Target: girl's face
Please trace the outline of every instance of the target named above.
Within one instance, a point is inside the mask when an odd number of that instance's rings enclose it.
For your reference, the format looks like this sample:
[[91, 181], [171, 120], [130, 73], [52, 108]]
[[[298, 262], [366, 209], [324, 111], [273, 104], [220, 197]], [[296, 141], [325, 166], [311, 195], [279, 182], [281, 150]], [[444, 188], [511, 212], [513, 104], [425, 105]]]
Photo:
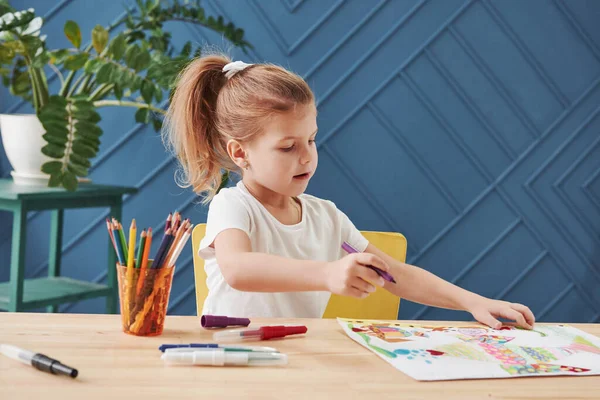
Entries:
[[294, 111], [274, 116], [265, 128], [264, 133], [254, 139], [245, 146], [247, 160], [251, 168], [244, 171], [244, 181], [248, 180], [252, 183], [260, 185], [264, 188], [281, 195], [293, 197], [303, 193], [306, 189], [310, 179], [316, 171], [318, 160], [315, 138], [317, 131], [316, 117], [317, 113], [315, 106], [312, 104], [299, 107]]

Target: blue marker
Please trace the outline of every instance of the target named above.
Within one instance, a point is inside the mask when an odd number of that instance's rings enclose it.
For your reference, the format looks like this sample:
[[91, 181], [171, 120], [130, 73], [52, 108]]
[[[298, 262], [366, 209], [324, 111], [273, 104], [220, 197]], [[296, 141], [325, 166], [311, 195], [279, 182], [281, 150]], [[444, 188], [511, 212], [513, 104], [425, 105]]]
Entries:
[[192, 343], [188, 344], [164, 344], [159, 347], [159, 351], [164, 352], [168, 349], [183, 349], [180, 351], [185, 351], [189, 348], [189, 351], [195, 351], [192, 349], [210, 349], [221, 348], [227, 351], [238, 351], [261, 352], [279, 352], [275, 348], [259, 346], [227, 346], [215, 344], [209, 344]]

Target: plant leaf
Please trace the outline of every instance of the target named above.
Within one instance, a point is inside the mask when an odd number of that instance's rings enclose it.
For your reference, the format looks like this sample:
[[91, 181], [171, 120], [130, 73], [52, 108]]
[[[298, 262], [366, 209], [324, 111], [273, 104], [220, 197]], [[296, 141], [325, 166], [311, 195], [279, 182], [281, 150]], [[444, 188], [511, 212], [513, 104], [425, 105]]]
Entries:
[[63, 175], [62, 172], [57, 173], [51, 174], [48, 185], [50, 187], [57, 187], [61, 185]]
[[[97, 124], [100, 120], [100, 116], [92, 102], [88, 101], [84, 95], [77, 95], [68, 99], [60, 96], [52, 96], [44, 107], [38, 112], [38, 117], [47, 131], [42, 137], [47, 143], [42, 149], [42, 153], [52, 158], [59, 159], [45, 164], [44, 171], [51, 174], [49, 186], [61, 186], [70, 191], [77, 189], [77, 176], [87, 176], [91, 163], [89, 159], [95, 156], [99, 149], [102, 130]], [[71, 151], [66, 151], [67, 147]]]
[[83, 157], [76, 153], [71, 153], [71, 162], [81, 166], [87, 168], [91, 167], [91, 163], [88, 158]]
[[163, 92], [161, 88], [159, 87], [155, 87], [154, 90], [154, 96], [156, 100], [156, 102], [161, 102], [163, 98]]
[[146, 103], [150, 104], [152, 101], [152, 99], [154, 91], [154, 85], [150, 82], [146, 80], [142, 81], [141, 89], [141, 93], [143, 98]]
[[43, 121], [39, 116], [40, 120], [46, 132], [50, 133], [55, 136], [68, 136], [67, 120], [60, 120], [48, 118], [44, 118]]
[[96, 139], [101, 136], [103, 132], [101, 128], [97, 125], [91, 121], [83, 119], [76, 121], [75, 128], [78, 134], [82, 136]]
[[10, 92], [15, 95], [21, 96], [28, 95], [31, 90], [31, 83], [28, 73], [20, 70], [16, 68], [13, 71], [13, 76], [10, 83]]
[[49, 97], [49, 100], [47, 104], [48, 107], [55, 107], [56, 109], [60, 109], [65, 110], [65, 109], [67, 105], [67, 101], [64, 97], [57, 95], [53, 95]]
[[104, 49], [105, 49], [108, 42], [109, 37], [109, 33], [104, 27], [100, 25], [96, 25], [92, 31], [92, 43], [94, 48], [98, 54], [101, 54]]
[[192, 44], [189, 40], [188, 42], [186, 42], [182, 49], [180, 55], [187, 58], [190, 56], [192, 48]]
[[133, 74], [133, 71], [132, 74], [132, 79], [131, 79], [133, 83], [130, 86], [133, 91], [136, 91], [140, 89], [142, 85], [143, 81], [143, 79], [138, 75]]
[[74, 47], [79, 48], [81, 44], [81, 33], [80, 29], [78, 25], [75, 21], [69, 20], [65, 23], [64, 32], [68, 39], [73, 45]]
[[71, 172], [77, 176], [84, 177], [88, 175], [88, 169], [81, 166], [77, 164], [71, 163], [67, 166], [67, 170]]
[[101, 66], [96, 75], [96, 81], [99, 83], [105, 83], [109, 82], [111, 73], [113, 68], [112, 64], [108, 63], [105, 64]]
[[90, 158], [94, 157], [96, 154], [96, 149], [93, 147], [81, 141], [82, 140], [75, 139], [73, 142], [72, 148], [74, 152], [76, 152], [80, 155], [85, 157]]
[[161, 130], [162, 126], [162, 122], [161, 120], [157, 118], [153, 118], [152, 121], [155, 132], [159, 132]]
[[54, 174], [59, 173], [61, 172], [62, 164], [60, 161], [51, 161], [43, 164], [41, 168], [41, 171], [48, 174]]
[[113, 57], [116, 61], [121, 60], [124, 54], [126, 46], [126, 40], [123, 34], [119, 34], [115, 39], [113, 39], [109, 47], [109, 52]]
[[77, 188], [78, 184], [76, 175], [73, 172], [69, 171], [65, 171], [62, 178], [62, 183], [65, 189], [69, 191], [75, 191]]
[[57, 50], [49, 52], [50, 58], [50, 62], [54, 64], [59, 64], [63, 63], [66, 58], [70, 55], [70, 52], [66, 49], [60, 49], [62, 50]]
[[15, 56], [15, 53], [13, 49], [9, 47], [5, 46], [0, 43], [0, 62], [4, 63], [9, 64]]
[[84, 66], [88, 59], [88, 54], [86, 53], [80, 53], [68, 57], [65, 61], [64, 63], [64, 67], [69, 70], [76, 70], [80, 69]]
[[145, 124], [149, 122], [149, 109], [147, 108], [139, 108], [135, 114], [135, 118], [136, 122]]
[[130, 68], [135, 69], [135, 61], [140, 52], [140, 49], [138, 45], [133, 45], [128, 47], [125, 53], [125, 61], [126, 65]]
[[121, 100], [123, 96], [123, 90], [122, 86], [118, 85], [115, 85], [113, 89], [115, 96], [118, 100]]
[[48, 133], [47, 133], [42, 136], [49, 144], [53, 144], [55, 145], [64, 147], [68, 140], [66, 135], [64, 136], [55, 135]]
[[80, 141], [81, 143], [86, 145], [94, 149], [95, 154], [99, 151], [100, 141], [97, 137], [95, 137], [89, 136], [89, 137], [79, 134], [76, 140], [76, 141]]
[[100, 60], [92, 58], [88, 60], [84, 66], [84, 69], [85, 73], [90, 74], [96, 73], [103, 64], [102, 64]]
[[143, 70], [147, 68], [150, 64], [151, 59], [149, 51], [141, 50], [139, 54], [136, 57], [134, 61], [134, 68], [136, 72], [142, 71]]
[[64, 146], [59, 146], [55, 144], [49, 143], [42, 148], [42, 153], [52, 158], [60, 158], [64, 156], [64, 150], [65, 152]]
[[73, 118], [77, 120], [77, 124], [85, 122], [91, 126], [97, 127], [96, 123], [100, 121], [101, 119], [100, 115], [92, 108], [87, 108], [82, 105], [82, 103], [76, 103], [73, 108], [72, 112]]

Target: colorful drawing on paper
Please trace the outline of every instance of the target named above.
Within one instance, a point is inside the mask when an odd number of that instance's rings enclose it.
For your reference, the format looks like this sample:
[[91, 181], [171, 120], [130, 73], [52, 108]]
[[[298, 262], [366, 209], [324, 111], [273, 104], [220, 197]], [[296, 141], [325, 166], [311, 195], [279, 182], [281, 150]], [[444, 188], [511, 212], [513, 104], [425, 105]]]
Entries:
[[497, 330], [478, 325], [455, 327], [432, 326], [423, 324], [409, 324], [391, 321], [337, 319], [348, 336], [406, 374], [417, 380], [438, 380], [504, 378], [530, 376], [569, 375], [600, 375], [600, 339], [568, 325], [538, 325], [533, 332], [510, 326], [504, 326]]

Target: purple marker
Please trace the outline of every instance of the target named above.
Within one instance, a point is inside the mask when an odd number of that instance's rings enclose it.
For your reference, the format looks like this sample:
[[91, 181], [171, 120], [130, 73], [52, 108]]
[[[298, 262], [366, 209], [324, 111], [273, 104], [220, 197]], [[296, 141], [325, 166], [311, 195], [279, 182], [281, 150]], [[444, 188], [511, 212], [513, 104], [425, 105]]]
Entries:
[[230, 326], [248, 326], [250, 323], [250, 319], [246, 318], [237, 318], [224, 316], [204, 315], [201, 318], [201, 325], [205, 328], [224, 328]]
[[[383, 271], [373, 266], [369, 265], [365, 267], [367, 267], [373, 270], [385, 280], [389, 282], [396, 283], [396, 282], [392, 275], [385, 271]], [[351, 253], [359, 253], [356, 249], [346, 242], [342, 243], [342, 247], [346, 252]]]

